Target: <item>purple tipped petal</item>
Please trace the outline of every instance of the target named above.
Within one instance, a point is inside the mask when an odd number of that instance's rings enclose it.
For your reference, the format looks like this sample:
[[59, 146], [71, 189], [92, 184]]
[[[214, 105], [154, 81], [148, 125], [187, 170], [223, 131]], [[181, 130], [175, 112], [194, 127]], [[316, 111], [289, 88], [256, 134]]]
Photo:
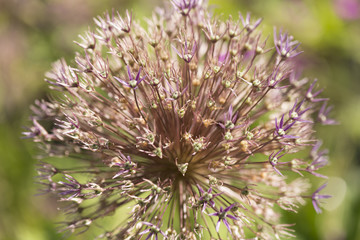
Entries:
[[314, 193], [316, 194], [326, 187], [327, 185], [327, 183], [324, 184], [317, 189]]
[[225, 208], [223, 212], [227, 212], [233, 208], [235, 204], [231, 204], [231, 205], [226, 208]]
[[208, 204], [204, 203], [202, 208], [202, 212], [205, 212], [207, 205]]
[[[280, 128], [284, 127], [283, 126], [284, 116], [284, 113], [282, 116], [279, 124]], [[286, 131], [285, 128], [284, 130]]]
[[193, 56], [195, 54], [197, 47], [197, 42], [195, 42], [192, 49], [192, 52], [191, 52]]
[[310, 172], [311, 174], [317, 177], [324, 178], [324, 179], [328, 179], [328, 177], [324, 175], [311, 171]]
[[229, 224], [226, 219], [223, 219], [223, 222], [227, 228], [230, 233], [232, 233], [230, 228]]
[[139, 233], [139, 235], [143, 235], [151, 231], [150, 229], [147, 229]]
[[276, 173], [277, 173], [281, 176], [283, 176], [283, 174], [274, 166], [272, 166]]
[[183, 90], [181, 93], [182, 96], [187, 90], [189, 86], [188, 84]]
[[219, 219], [216, 225], [216, 231], [219, 232], [219, 231], [221, 220]]
[[132, 76], [130, 67], [127, 65], [127, 70], [129, 79], [132, 80], [133, 80], [133, 77]]
[[[273, 156], [270, 158], [276, 157], [282, 152], [284, 148], [283, 147], [280, 151], [276, 152], [274, 156]], [[282, 154], [281, 156], [283, 156]], [[271, 155], [270, 154], [270, 156], [271, 156]], [[279, 156], [279, 158], [280, 158], [280, 157]]]
[[137, 81], [137, 85], [139, 85], [139, 83], [140, 83], [144, 80], [146, 76], [144, 76], [138, 80]]
[[293, 122], [289, 124], [284, 127], [283, 130], [286, 131], [292, 127], [295, 123], [296, 122]]
[[128, 86], [126, 87], [130, 87], [130, 85], [126, 82], [117, 77], [114, 76], [114, 77], [117, 81], [123, 85]]
[[151, 239], [150, 238], [153, 234], [154, 233], [150, 233], [145, 240]]
[[315, 210], [318, 214], [322, 213], [322, 211], [319, 206], [317, 201], [313, 199], [312, 202], [313, 206]]
[[199, 184], [197, 184], [198, 190], [199, 188], [200, 193], [204, 193], [204, 191]]
[[182, 58], [183, 56], [184, 55], [180, 53], [177, 49], [178, 48], [174, 48], [176, 47], [172, 45], [172, 49], [176, 52], [179, 57]]
[[284, 135], [281, 137], [289, 139], [293, 139], [300, 138], [299, 136], [288, 135]]
[[219, 216], [219, 213], [217, 212], [213, 213], [207, 215], [211, 216]]
[[153, 224], [148, 222], [142, 222], [142, 224], [149, 226], [153, 226]]
[[140, 67], [135, 80], [139, 81], [140, 77], [141, 69], [143, 68]]
[[259, 26], [262, 20], [262, 18], [260, 18], [254, 23], [253, 27], [254, 29]]
[[240, 220], [238, 218], [232, 215], [228, 214], [225, 216], [227, 217], [234, 220]]

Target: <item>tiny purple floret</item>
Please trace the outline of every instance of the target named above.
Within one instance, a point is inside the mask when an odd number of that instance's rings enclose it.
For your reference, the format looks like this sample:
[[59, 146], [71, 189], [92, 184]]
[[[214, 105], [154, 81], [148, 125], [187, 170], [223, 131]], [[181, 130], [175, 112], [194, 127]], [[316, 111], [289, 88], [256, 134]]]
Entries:
[[124, 81], [119, 78], [114, 76], [114, 78], [122, 84], [129, 88], [136, 89], [139, 84], [145, 79], [145, 76], [141, 78], [140, 79], [140, 75], [142, 68], [140, 67], [135, 79], [131, 73], [130, 67], [128, 66], [127, 65], [127, 70], [128, 74], [129, 82]]
[[233, 220], [239, 220], [238, 218], [232, 215], [226, 213], [228, 212], [236, 205], [234, 204], [233, 204], [228, 207], [224, 209], [221, 207], [220, 206], [220, 210], [217, 212], [209, 214], [209, 216], [218, 216], [219, 218], [219, 219], [216, 225], [216, 231], [219, 232], [219, 229], [221, 221], [223, 221], [223, 222], [227, 228], [230, 233], [232, 233], [228, 222], [226, 218], [229, 218]]
[[321, 186], [312, 194], [311, 199], [312, 197], [312, 202], [315, 210], [318, 214], [322, 212], [322, 209], [321, 211], [319, 204], [320, 206], [320, 201], [318, 200], [322, 199], [326, 199], [332, 197], [329, 195], [323, 195], [317, 194], [328, 185], [326, 184], [328, 183], [326, 183]]

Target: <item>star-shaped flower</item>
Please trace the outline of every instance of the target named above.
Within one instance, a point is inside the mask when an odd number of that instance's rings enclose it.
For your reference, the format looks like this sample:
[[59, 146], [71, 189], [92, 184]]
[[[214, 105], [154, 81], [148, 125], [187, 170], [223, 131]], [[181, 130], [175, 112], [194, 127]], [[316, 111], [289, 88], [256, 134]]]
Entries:
[[221, 207], [220, 206], [220, 210], [217, 212], [209, 214], [209, 216], [217, 216], [219, 217], [218, 221], [216, 225], [216, 230], [218, 233], [221, 221], [223, 221], [223, 222], [227, 228], [230, 233], [232, 233], [230, 227], [230, 226], [226, 218], [229, 218], [233, 220], [239, 220], [238, 218], [234, 216], [227, 213], [228, 212], [236, 205], [234, 204], [233, 204], [228, 207], [224, 209]]

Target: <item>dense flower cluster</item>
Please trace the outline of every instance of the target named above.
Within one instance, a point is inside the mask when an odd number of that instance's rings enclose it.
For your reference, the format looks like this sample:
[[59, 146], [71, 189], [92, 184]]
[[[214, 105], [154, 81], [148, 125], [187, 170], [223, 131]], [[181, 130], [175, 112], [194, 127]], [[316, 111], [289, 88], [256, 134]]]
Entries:
[[82, 53], [76, 53], [75, 64], [69, 65], [63, 60], [56, 62], [46, 78], [52, 89], [57, 90], [50, 101], [37, 101], [33, 108], [33, 125], [25, 135], [32, 138], [42, 146], [47, 156], [66, 156], [40, 163], [39, 182], [45, 186], [43, 190], [57, 195], [68, 217], [62, 230], [78, 233], [92, 228], [103, 231], [98, 238], [111, 239], [243, 239], [250, 238], [271, 239], [293, 236], [291, 224], [280, 224], [278, 208], [294, 211], [308, 199], [313, 202], [316, 211], [320, 212], [319, 200], [330, 197], [319, 193], [325, 184], [313, 193], [309, 192], [311, 176], [324, 177], [317, 171], [328, 163], [326, 150], [320, 150], [321, 143], [314, 135], [314, 124], [336, 124], [328, 115], [331, 109], [326, 106], [327, 100], [319, 96], [322, 90], [316, 90], [316, 80], [299, 79], [294, 59], [299, 53], [299, 43], [286, 33], [274, 29], [274, 45], [257, 30], [262, 19], [252, 20], [249, 14], [236, 20], [230, 18], [225, 22], [211, 16], [205, 3], [198, 0], [172, 0], [172, 7], [157, 9], [144, 29], [127, 11], [125, 17], [112, 13], [95, 19], [97, 30], [87, 32], [77, 44], [82, 48]]

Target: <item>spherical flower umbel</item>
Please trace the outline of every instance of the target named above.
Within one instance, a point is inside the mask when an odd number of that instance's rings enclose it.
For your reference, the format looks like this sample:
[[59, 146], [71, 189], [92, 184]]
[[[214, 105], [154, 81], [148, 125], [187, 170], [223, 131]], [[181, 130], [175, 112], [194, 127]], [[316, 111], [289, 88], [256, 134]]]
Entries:
[[[112, 13], [95, 19], [96, 29], [85, 33], [78, 45], [82, 48], [71, 65], [60, 59], [46, 76], [46, 80], [56, 93], [49, 101], [37, 101], [33, 107], [32, 127], [23, 134], [33, 138], [44, 150], [44, 157], [58, 157], [51, 160], [44, 159], [40, 162], [39, 181], [44, 187], [42, 191], [57, 195], [67, 216], [61, 231], [78, 233], [91, 229], [102, 230], [99, 238], [108, 239], [242, 239], [251, 238], [270, 239], [294, 236], [290, 224], [280, 224], [279, 208], [293, 212], [307, 200], [313, 203], [316, 211], [320, 212], [320, 200], [329, 196], [319, 194], [325, 184], [313, 193], [309, 191], [311, 179], [327, 177], [317, 172], [328, 163], [325, 150], [319, 150], [321, 143], [314, 134], [315, 124], [336, 124], [335, 120], [329, 118], [331, 108], [325, 106], [328, 99], [320, 97], [316, 82], [298, 78], [295, 59], [299, 53], [299, 43], [288, 33], [274, 31], [273, 44], [258, 31], [261, 19], [250, 19], [250, 13], [235, 20], [231, 17], [225, 22], [209, 14], [205, 2], [198, 0], [172, 0], [165, 9], [157, 9], [144, 29], [128, 11], [125, 17]], [[65, 166], [59, 156], [67, 157]]]

